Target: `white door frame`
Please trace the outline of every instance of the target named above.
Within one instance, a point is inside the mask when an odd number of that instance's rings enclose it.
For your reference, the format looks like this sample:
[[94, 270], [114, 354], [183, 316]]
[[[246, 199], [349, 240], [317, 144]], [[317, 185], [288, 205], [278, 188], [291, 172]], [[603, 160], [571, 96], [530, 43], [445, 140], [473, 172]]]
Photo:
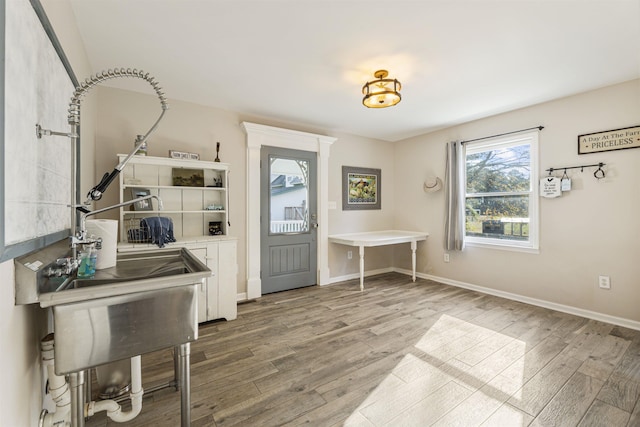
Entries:
[[241, 126], [247, 135], [247, 189], [246, 193], [247, 219], [247, 299], [258, 298], [262, 295], [260, 273], [261, 269], [260, 252], [260, 153], [262, 145], [308, 151], [317, 153], [318, 213], [318, 233], [317, 240], [318, 270], [318, 285], [329, 284], [328, 249], [328, 166], [330, 147], [337, 138], [246, 122], [242, 122]]

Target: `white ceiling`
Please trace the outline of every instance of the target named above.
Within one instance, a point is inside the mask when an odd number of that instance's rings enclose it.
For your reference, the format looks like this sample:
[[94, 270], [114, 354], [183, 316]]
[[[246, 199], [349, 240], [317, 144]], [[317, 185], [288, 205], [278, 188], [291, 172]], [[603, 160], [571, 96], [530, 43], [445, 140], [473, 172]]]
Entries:
[[[394, 141], [464, 122], [640, 77], [640, 0], [424, 0], [420, 1], [314, 0], [70, 0], [94, 72], [116, 67], [143, 69], [155, 76], [164, 88], [167, 97], [270, 119], [385, 140]], [[402, 102], [393, 108], [369, 109], [362, 105], [361, 86], [381, 67], [403, 83]], [[121, 87], [152, 93], [148, 85], [123, 86], [114, 80]]]

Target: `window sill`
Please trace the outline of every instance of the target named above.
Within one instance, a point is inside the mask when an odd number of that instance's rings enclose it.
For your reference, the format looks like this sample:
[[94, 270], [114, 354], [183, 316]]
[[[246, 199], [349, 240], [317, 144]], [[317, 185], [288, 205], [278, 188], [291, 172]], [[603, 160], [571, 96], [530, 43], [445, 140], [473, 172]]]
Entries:
[[465, 243], [466, 246], [473, 247], [485, 248], [498, 250], [516, 252], [520, 252], [534, 254], [539, 254], [540, 252], [538, 247], [534, 247], [515, 245], [511, 245], [502, 241], [499, 243], [486, 242], [482, 242], [474, 240], [472, 241], [466, 240]]

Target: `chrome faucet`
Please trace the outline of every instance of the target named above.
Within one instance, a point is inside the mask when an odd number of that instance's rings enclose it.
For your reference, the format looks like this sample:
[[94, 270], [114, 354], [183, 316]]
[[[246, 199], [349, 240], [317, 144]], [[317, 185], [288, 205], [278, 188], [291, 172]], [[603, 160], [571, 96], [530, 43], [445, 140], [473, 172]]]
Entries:
[[[141, 70], [128, 68], [106, 70], [89, 77], [75, 89], [69, 105], [68, 123], [71, 127], [70, 133], [56, 132], [43, 128], [36, 123], [36, 133], [38, 138], [47, 135], [68, 136], [72, 141], [71, 176], [71, 227], [72, 233], [71, 240], [72, 256], [75, 261], [77, 246], [97, 242], [86, 237], [86, 217], [151, 198], [156, 198], [161, 206], [161, 200], [156, 196], [146, 196], [115, 205], [91, 211], [86, 207], [92, 202], [101, 199], [104, 192], [107, 188], [124, 168], [129, 161], [147, 141], [150, 135], [154, 132], [169, 106], [160, 86], [153, 76]], [[135, 139], [135, 145], [131, 153], [116, 166], [112, 172], [105, 173], [100, 182], [90, 190], [84, 203], [77, 204], [76, 186], [77, 176], [76, 166], [77, 148], [77, 142], [79, 138], [80, 122], [80, 106], [82, 97], [93, 87], [104, 81], [122, 77], [129, 77], [140, 78], [148, 82], [153, 88], [161, 103], [161, 114], [147, 133]], [[76, 211], [81, 212], [80, 225], [76, 233], [77, 223]]]

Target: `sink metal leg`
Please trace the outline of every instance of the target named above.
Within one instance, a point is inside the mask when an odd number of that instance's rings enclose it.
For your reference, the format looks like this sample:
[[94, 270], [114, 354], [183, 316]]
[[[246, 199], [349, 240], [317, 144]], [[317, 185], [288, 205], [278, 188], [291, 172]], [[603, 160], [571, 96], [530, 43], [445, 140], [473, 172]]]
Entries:
[[83, 372], [85, 372], [84, 391], [84, 402], [91, 402], [92, 400], [92, 370], [88, 369]]
[[85, 423], [84, 412], [84, 402], [85, 404], [84, 395], [85, 371], [79, 371], [69, 374], [70, 380], [71, 416], [71, 427], [84, 427]]
[[191, 423], [190, 402], [190, 343], [186, 343], [181, 345], [176, 349], [178, 352], [178, 368], [176, 372], [177, 386], [181, 393], [181, 427], [189, 427]]
[[176, 345], [173, 350], [174, 372], [174, 376], [173, 385], [176, 391], [180, 391], [180, 374], [179, 361], [180, 347]]

